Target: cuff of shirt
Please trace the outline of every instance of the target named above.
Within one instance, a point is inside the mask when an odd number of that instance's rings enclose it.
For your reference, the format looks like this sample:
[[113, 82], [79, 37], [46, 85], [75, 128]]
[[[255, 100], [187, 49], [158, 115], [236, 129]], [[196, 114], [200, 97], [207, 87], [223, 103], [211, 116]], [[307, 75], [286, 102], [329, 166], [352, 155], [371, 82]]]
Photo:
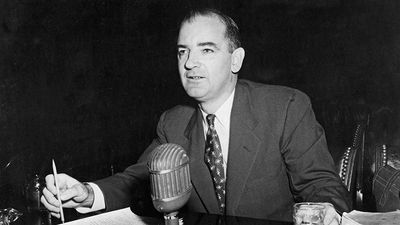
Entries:
[[94, 200], [93, 204], [91, 208], [87, 207], [80, 207], [76, 208], [76, 211], [83, 214], [92, 212], [105, 209], [105, 203], [104, 196], [100, 188], [94, 183], [86, 183], [90, 185], [93, 190], [94, 194]]

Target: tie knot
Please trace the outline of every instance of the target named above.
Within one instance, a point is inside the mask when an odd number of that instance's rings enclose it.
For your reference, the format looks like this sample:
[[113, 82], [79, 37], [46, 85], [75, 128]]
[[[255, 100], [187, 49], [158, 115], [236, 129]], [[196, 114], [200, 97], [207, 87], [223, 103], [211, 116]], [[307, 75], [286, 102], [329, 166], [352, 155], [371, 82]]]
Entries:
[[207, 122], [209, 126], [214, 126], [214, 121], [216, 116], [213, 114], [208, 114], [206, 117]]

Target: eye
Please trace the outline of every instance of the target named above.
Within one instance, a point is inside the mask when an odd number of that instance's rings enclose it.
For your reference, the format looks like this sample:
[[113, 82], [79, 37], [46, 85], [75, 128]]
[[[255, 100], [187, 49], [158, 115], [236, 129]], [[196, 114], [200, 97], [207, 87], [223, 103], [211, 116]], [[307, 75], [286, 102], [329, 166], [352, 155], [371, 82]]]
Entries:
[[214, 51], [215, 50], [208, 48], [203, 49], [202, 51], [204, 54], [213, 53]]
[[178, 49], [177, 52], [178, 57], [180, 57], [184, 55], [185, 53], [186, 55], [187, 49]]

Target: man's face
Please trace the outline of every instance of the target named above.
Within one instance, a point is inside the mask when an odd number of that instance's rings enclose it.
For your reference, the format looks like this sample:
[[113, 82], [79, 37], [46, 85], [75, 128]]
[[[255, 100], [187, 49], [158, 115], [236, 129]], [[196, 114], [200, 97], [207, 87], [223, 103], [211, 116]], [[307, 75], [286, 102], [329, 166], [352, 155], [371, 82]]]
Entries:
[[190, 22], [185, 22], [181, 27], [177, 43], [178, 49], [178, 63], [179, 71], [183, 87], [189, 96], [195, 99], [201, 103], [220, 104], [230, 95], [236, 83], [237, 76], [231, 72], [232, 55], [229, 51], [228, 41], [225, 37], [225, 25], [216, 17], [197, 16]]

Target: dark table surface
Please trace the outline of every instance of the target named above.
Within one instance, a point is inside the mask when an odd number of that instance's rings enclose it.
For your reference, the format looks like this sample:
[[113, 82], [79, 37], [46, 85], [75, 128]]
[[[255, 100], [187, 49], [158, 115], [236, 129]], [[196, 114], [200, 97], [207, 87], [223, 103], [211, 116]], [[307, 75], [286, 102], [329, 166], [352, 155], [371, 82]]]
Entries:
[[[10, 224], [12, 225], [53, 225], [62, 223], [58, 218], [50, 217], [48, 212], [39, 202], [39, 194], [28, 195], [25, 193], [23, 188], [4, 188], [4, 186], [0, 189], [0, 193], [3, 193], [0, 203], [0, 208], [4, 209], [7, 208], [13, 208], [24, 214], [15, 221]], [[214, 215], [210, 214], [192, 213], [180, 213], [179, 217], [183, 219], [185, 225], [256, 225], [260, 224], [275, 225], [285, 225], [294, 224], [291, 222], [286, 222], [239, 217]], [[155, 224], [164, 224], [164, 220], [162, 214], [156, 211], [150, 201], [143, 201], [148, 203], [142, 203], [141, 200], [137, 200], [135, 206], [131, 206], [131, 211], [137, 215], [149, 218], [155, 218], [159, 221]], [[98, 212], [87, 214], [80, 214], [74, 209], [64, 209], [65, 218], [67, 222], [82, 218], [99, 214]]]
[[[1, 201], [0, 205], [2, 209], [9, 208], [13, 208], [24, 214], [15, 221], [10, 224], [13, 225], [53, 225], [62, 223], [58, 218], [50, 217], [48, 211], [43, 206], [36, 203], [32, 206], [32, 202], [28, 201], [20, 194], [10, 194], [7, 201]], [[183, 219], [185, 225], [256, 225], [260, 224], [273, 225], [285, 225], [294, 224], [291, 222], [286, 222], [248, 218], [242, 217], [224, 216], [208, 214], [194, 213], [180, 213], [179, 217]], [[156, 218], [158, 221], [157, 225], [159, 224], [163, 225], [165, 223], [161, 213], [156, 212], [152, 206], [152, 210], [149, 209], [149, 206], [143, 207], [140, 204], [140, 208], [131, 206], [131, 210], [137, 215], [147, 217]], [[80, 214], [74, 209], [64, 209], [65, 219], [66, 217], [66, 222], [98, 214], [100, 213]]]
[[[58, 218], [50, 217], [48, 212], [39, 202], [39, 194], [28, 195], [24, 193], [24, 188], [19, 187], [5, 188], [0, 188], [2, 196], [7, 198], [0, 199], [0, 208], [13, 208], [24, 214], [15, 221], [10, 224], [13, 225], [53, 225], [62, 223]], [[180, 213], [179, 217], [183, 219], [185, 225], [256, 225], [260, 224], [273, 225], [285, 225], [294, 224], [291, 222], [286, 222], [239, 217], [217, 215], [196, 213]], [[150, 201], [143, 201], [139, 199], [136, 199], [136, 205], [131, 207], [131, 211], [137, 215], [149, 218], [154, 218], [158, 221], [156, 224], [164, 225], [164, 220], [162, 214], [156, 211]], [[99, 214], [98, 212], [87, 214], [79, 214], [75, 209], [64, 209], [65, 218], [67, 222], [78, 219]]]
[[183, 214], [183, 220], [185, 225], [289, 225], [293, 224], [292, 222], [288, 222], [268, 220], [255, 219], [251, 218], [242, 217], [226, 216], [214, 215], [210, 214], [192, 213], [187, 213]]
[[[225, 216], [208, 214], [196, 213], [183, 213], [178, 216], [182, 218], [185, 225], [292, 225], [292, 222], [288, 222], [267, 220], [256, 219], [243, 217]], [[58, 224], [62, 222], [56, 218], [49, 218], [48, 214], [45, 210], [40, 211], [34, 210], [35, 211], [21, 210], [24, 214], [16, 221], [10, 224], [13, 225], [45, 225]], [[76, 214], [72, 211], [66, 210], [66, 222], [76, 219], [82, 218], [82, 215]], [[164, 221], [161, 216], [152, 221], [151, 225], [155, 224], [164, 225]]]

